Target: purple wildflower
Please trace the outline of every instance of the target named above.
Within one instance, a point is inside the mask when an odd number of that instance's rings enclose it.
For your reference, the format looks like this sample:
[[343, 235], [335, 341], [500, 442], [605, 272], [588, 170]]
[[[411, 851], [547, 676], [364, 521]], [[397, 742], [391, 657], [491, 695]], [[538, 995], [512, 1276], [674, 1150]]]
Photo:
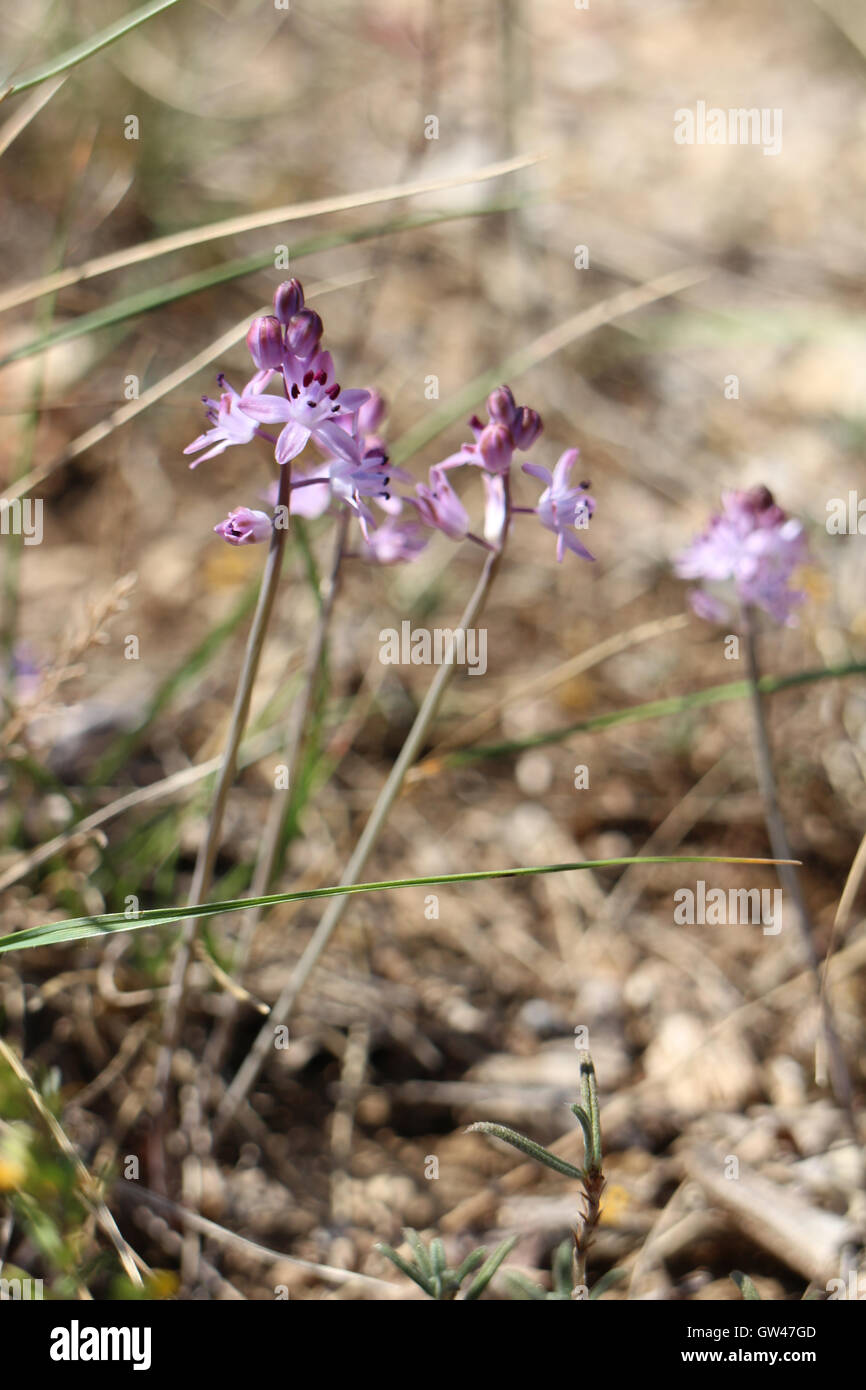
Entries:
[[[675, 572], [683, 579], [701, 579], [711, 583], [732, 583], [740, 603], [761, 607], [778, 623], [794, 625], [793, 609], [804, 600], [806, 594], [788, 587], [793, 573], [808, 557], [802, 523], [789, 517], [776, 503], [766, 486], [722, 493], [722, 511], [711, 517], [708, 526], [674, 562]], [[702, 588], [690, 593], [690, 603], [698, 615], [713, 622], [728, 616], [729, 608], [718, 596]]]
[[441, 531], [451, 539], [462, 540], [469, 532], [469, 517], [462, 503], [442, 471], [441, 465], [430, 469], [430, 486], [416, 484], [416, 497], [405, 499], [416, 507], [421, 518], [426, 524]]
[[513, 394], [508, 386], [503, 385], [493, 391], [487, 399], [489, 422], [485, 425], [476, 415], [470, 419], [469, 424], [474, 436], [474, 441], [463, 445], [460, 450], [447, 458], [438, 467], [445, 469], [468, 465], [480, 466], [490, 473], [505, 474], [509, 471], [514, 450], [527, 450], [538, 436], [543, 427], [540, 416], [528, 407], [519, 407], [515, 404]]
[[258, 430], [258, 421], [247, 413], [247, 406], [264, 388], [271, 373], [260, 371], [249, 381], [240, 396], [227, 382], [222, 374], [217, 377], [222, 393], [218, 401], [208, 397], [202, 397], [206, 407], [206, 417], [212, 426], [183, 450], [186, 455], [207, 448], [207, 452], [190, 464], [193, 469], [201, 462], [221, 454], [229, 446], [251, 442]]
[[282, 423], [284, 427], [277, 440], [275, 453], [278, 464], [283, 465], [301, 453], [311, 438], [327, 453], [355, 463], [361, 462], [358, 444], [351, 434], [337, 423], [336, 415], [354, 416], [371, 394], [365, 390], [343, 390], [334, 379], [333, 361], [329, 352], [318, 352], [308, 362], [288, 357], [283, 373], [286, 394], [282, 397], [268, 394], [243, 395], [240, 407], [260, 423]]
[[420, 525], [415, 522], [389, 519], [377, 528], [368, 531], [359, 552], [362, 559], [382, 565], [390, 565], [414, 560], [426, 546], [429, 538], [424, 533]]
[[568, 477], [579, 455], [579, 450], [572, 448], [561, 455], [552, 473], [543, 466], [527, 462], [523, 466], [523, 471], [536, 477], [546, 484], [534, 511], [544, 527], [557, 535], [557, 561], [561, 562], [567, 549], [584, 558], [594, 560], [593, 556], [574, 533], [574, 528], [585, 529], [595, 509], [595, 500], [586, 493], [590, 483], [584, 481], [576, 487], [569, 486]]
[[223, 537], [226, 541], [235, 546], [258, 543], [269, 540], [272, 530], [271, 518], [265, 513], [242, 506], [232, 510], [226, 520], [214, 527], [214, 531]]

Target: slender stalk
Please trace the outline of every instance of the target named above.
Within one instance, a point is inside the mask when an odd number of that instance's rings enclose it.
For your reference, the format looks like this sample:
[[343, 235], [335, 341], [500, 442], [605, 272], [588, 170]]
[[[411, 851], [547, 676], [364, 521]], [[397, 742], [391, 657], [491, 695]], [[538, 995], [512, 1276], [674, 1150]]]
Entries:
[[[339, 587], [350, 513], [345, 507], [337, 524], [330, 572], [322, 590], [320, 610], [306, 656], [302, 687], [292, 705], [281, 752], [288, 771], [288, 790], [275, 790], [271, 800], [260, 849], [251, 883], [250, 896], [258, 897], [266, 895], [272, 881], [291, 801], [291, 791], [296, 777], [330, 624]], [[226, 1048], [237, 1011], [237, 1000], [232, 998], [209, 1043], [205, 1060], [217, 1072]], [[243, 970], [263, 908], [257, 905], [245, 915], [238, 936], [238, 943], [231, 972], [236, 976]]]
[[[238, 683], [222, 766], [216, 786], [206, 834], [198, 853], [188, 900], [190, 906], [201, 904], [206, 898], [211, 887], [228, 795], [235, 776], [239, 747], [247, 720], [253, 688], [278, 585], [288, 528], [274, 526], [255, 612], [248, 639], [243, 665]], [[189, 920], [183, 924], [180, 946], [176, 955], [166, 1000], [161, 1051], [158, 1058], [154, 1086], [156, 1096], [164, 1093], [169, 1080], [172, 1056], [182, 1025], [187, 975], [197, 928], [195, 920]], [[290, 469], [288, 465], [281, 468], [277, 504], [287, 509], [279, 515], [288, 515], [290, 491]]]
[[[298, 997], [340, 921], [348, 902], [347, 895], [332, 900], [258, 1034], [250, 1051], [230, 1084], [216, 1113], [214, 1129], [216, 1138], [221, 1135], [252, 1087], [273, 1044], [274, 1028], [286, 1022]], [[418, 755], [454, 670], [453, 664], [443, 664], [436, 673], [400, 753], [383, 787], [342, 877], [341, 885], [355, 884], [377, 842], [410, 768]], [[481, 612], [501, 562], [508, 520], [506, 516], [499, 550], [488, 554], [479, 580], [458, 624], [458, 631], [470, 627]]]
[[[778, 871], [783, 890], [794, 904], [794, 913], [807, 962], [814, 981], [819, 1006], [821, 1035], [826, 1051], [831, 1085], [837, 1100], [844, 1110], [854, 1137], [857, 1133], [853, 1107], [853, 1090], [847, 1065], [828, 1001], [821, 989], [820, 963], [814, 940], [814, 928], [796, 868], [790, 864], [779, 864]], [[749, 693], [752, 712], [757, 775], [763, 802], [766, 825], [774, 858], [786, 860], [793, 858], [779, 802], [768, 730], [759, 683], [760, 675], [754, 614], [749, 604], [744, 604], [742, 610], [742, 627], [746, 650]]]
[[587, 1287], [587, 1262], [589, 1251], [597, 1229], [600, 1218], [600, 1201], [606, 1181], [601, 1171], [587, 1171], [582, 1182], [582, 1195], [584, 1203], [580, 1227], [574, 1230], [573, 1274], [574, 1296], [585, 1296], [581, 1291]]
[[583, 1291], [586, 1287], [587, 1258], [601, 1216], [600, 1201], [606, 1182], [603, 1172], [603, 1147], [596, 1075], [591, 1055], [588, 1050], [581, 1050], [580, 1057], [581, 1104], [572, 1108], [584, 1127], [585, 1153], [585, 1165], [581, 1181], [584, 1204], [580, 1227], [574, 1230], [573, 1275], [573, 1297], [583, 1297]]

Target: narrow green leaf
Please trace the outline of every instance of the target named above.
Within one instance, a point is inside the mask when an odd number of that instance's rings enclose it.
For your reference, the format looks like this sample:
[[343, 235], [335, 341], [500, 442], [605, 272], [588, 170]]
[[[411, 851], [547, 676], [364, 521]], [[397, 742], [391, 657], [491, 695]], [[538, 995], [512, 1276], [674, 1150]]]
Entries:
[[502, 1243], [490, 1256], [477, 1274], [464, 1295], [465, 1301], [473, 1301], [477, 1299], [487, 1286], [504, 1260], [517, 1243], [518, 1237], [515, 1235]]
[[[443, 755], [440, 762], [444, 765], [460, 765], [470, 762], [507, 756], [530, 748], [561, 742], [577, 733], [587, 733], [681, 713], [732, 700], [747, 698], [750, 689], [748, 681], [737, 681], [596, 716], [526, 738], [497, 744], [459, 749]], [[761, 693], [771, 694], [824, 680], [866, 674], [866, 663], [856, 662], [831, 667], [820, 668], [785, 676], [763, 676], [758, 683]]]
[[504, 1141], [524, 1153], [529, 1157], [565, 1176], [578, 1180], [584, 1178], [581, 1170], [520, 1133], [505, 1126], [490, 1122], [478, 1122], [468, 1127], [467, 1132], [481, 1132]]
[[8, 82], [0, 95], [0, 102], [12, 94], [22, 92], [74, 67], [101, 51], [153, 17], [177, 4], [179, 0], [151, 0], [151, 2], [58, 56], [24, 74], [21, 78]]
[[[266, 252], [229, 261], [123, 297], [87, 314], [82, 315], [20, 346], [0, 359], [0, 367], [41, 353], [57, 345], [151, 312], [193, 295], [273, 266], [273, 247]], [[316, 253], [385, 236], [438, 224], [509, 210], [511, 205], [460, 210], [455, 212], [419, 214], [351, 231], [337, 232], [310, 238], [290, 248], [291, 263]]]
[[484, 1261], [486, 1254], [486, 1250], [483, 1246], [470, 1253], [457, 1269], [454, 1273], [458, 1287], [468, 1275], [476, 1270]]
[[380, 1253], [390, 1260], [396, 1267], [410, 1279], [421, 1287], [428, 1296], [432, 1296], [431, 1288], [419, 1269], [408, 1262], [395, 1250], [385, 1243], [378, 1243], [375, 1248]]
[[403, 1228], [404, 1238], [412, 1247], [418, 1267], [428, 1279], [432, 1280], [434, 1273], [434, 1264], [418, 1232], [412, 1228]]
[[395, 888], [432, 886], [447, 883], [471, 882], [644, 864], [693, 863], [712, 863], [766, 865], [800, 862], [749, 857], [688, 855], [684, 856], [626, 856], [613, 859], [431, 876], [302, 890], [287, 893], [214, 902], [193, 906], [180, 906], [142, 911], [134, 918], [121, 913], [113, 913], [69, 919], [22, 930], [0, 938], [0, 954], [17, 949], [60, 944], [108, 935], [114, 932], [138, 930], [289, 902], [321, 899], [348, 894], [390, 890]]
[[580, 1051], [579, 1056], [580, 1079], [583, 1107], [583, 1113], [588, 1116], [591, 1138], [590, 1147], [586, 1157], [586, 1166], [589, 1173], [599, 1174], [602, 1170], [602, 1145], [597, 1086], [597, 1081], [591, 1056], [588, 1051]]
[[552, 1278], [553, 1288], [555, 1292], [570, 1299], [573, 1285], [574, 1243], [573, 1238], [567, 1238], [560, 1243], [554, 1254], [552, 1265]]
[[573, 1103], [570, 1108], [580, 1124], [583, 1136], [584, 1148], [584, 1166], [588, 1168], [593, 1150], [593, 1136], [590, 1118], [581, 1106]]

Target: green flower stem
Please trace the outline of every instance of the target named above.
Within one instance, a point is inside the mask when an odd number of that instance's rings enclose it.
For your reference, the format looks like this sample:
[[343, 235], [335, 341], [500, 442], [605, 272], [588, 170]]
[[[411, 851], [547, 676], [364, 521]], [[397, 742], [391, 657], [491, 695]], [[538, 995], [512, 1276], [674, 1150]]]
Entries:
[[[232, 716], [221, 769], [215, 790], [207, 831], [197, 856], [189, 897], [189, 906], [201, 905], [210, 890], [228, 796], [235, 776], [238, 752], [248, 715], [253, 688], [279, 581], [288, 528], [274, 526], [255, 612], [248, 639], [243, 665], [236, 692]], [[162, 1046], [157, 1061], [154, 1084], [154, 1095], [164, 1095], [170, 1074], [172, 1055], [178, 1039], [182, 1022], [187, 974], [197, 927], [195, 918], [184, 922], [180, 945], [176, 955], [165, 1006]], [[290, 466], [284, 466], [280, 472], [277, 507], [285, 507], [286, 511], [277, 515], [287, 515], [290, 496]]]
[[[273, 793], [251, 885], [251, 896], [257, 898], [266, 894], [272, 880], [291, 802], [291, 789], [294, 785], [339, 585], [350, 513], [345, 507], [337, 524], [331, 568], [321, 595], [321, 603], [313, 635], [307, 651], [302, 687], [291, 708], [281, 756], [288, 770], [288, 792], [280, 790]], [[227, 1011], [221, 1019], [208, 1045], [207, 1060], [216, 1071], [224, 1055], [238, 1009], [237, 998], [230, 997]], [[236, 976], [243, 970], [263, 908], [257, 904], [243, 917], [231, 972]]]

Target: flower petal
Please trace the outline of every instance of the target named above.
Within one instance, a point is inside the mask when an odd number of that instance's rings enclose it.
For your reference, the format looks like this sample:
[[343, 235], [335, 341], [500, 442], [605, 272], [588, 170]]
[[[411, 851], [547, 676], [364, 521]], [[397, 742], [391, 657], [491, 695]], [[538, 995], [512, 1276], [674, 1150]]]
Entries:
[[285, 427], [278, 438], [275, 451], [276, 462], [282, 466], [301, 453], [310, 437], [310, 431], [294, 421], [290, 421]]
[[271, 423], [292, 420], [292, 407], [287, 399], [268, 394], [242, 396], [239, 403], [239, 408], [243, 413], [260, 422]]

